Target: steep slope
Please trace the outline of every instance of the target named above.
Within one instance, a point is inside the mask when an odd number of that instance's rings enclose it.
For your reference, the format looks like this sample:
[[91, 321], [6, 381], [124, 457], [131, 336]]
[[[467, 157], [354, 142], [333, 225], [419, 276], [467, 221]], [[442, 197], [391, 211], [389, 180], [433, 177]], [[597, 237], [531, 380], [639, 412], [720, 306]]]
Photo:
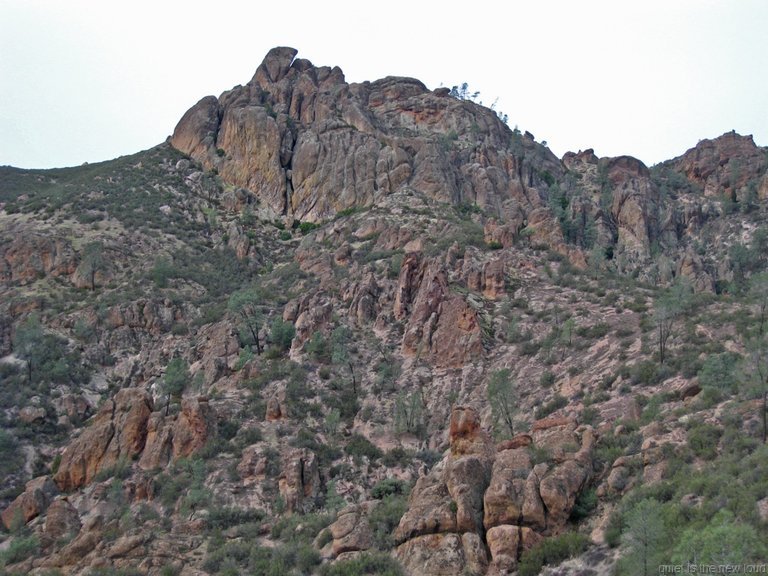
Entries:
[[[614, 548], [631, 528], [638, 501], [652, 500], [677, 522], [660, 549], [672, 558], [688, 529], [739, 528], [744, 542], [765, 534], [766, 496], [759, 477], [768, 460], [761, 438], [760, 384], [750, 386], [763, 332], [761, 273], [765, 269], [766, 153], [749, 138], [727, 133], [651, 170], [631, 157], [598, 158], [589, 150], [556, 158], [530, 135], [511, 130], [490, 110], [402, 77], [349, 85], [338, 68], [316, 67], [286, 47], [271, 50], [248, 85], [202, 100], [184, 115], [168, 144], [96, 166], [41, 171], [0, 168], [0, 384], [2, 388], [3, 522], [10, 531], [1, 557], [8, 573], [273, 574], [363, 574], [371, 564], [382, 574], [534, 574], [546, 563], [578, 555], [558, 573], [609, 573], [619, 556], [633, 557], [632, 545]], [[666, 288], [682, 278], [696, 293], [680, 290], [672, 306]], [[735, 519], [714, 518], [717, 507], [728, 509]]]

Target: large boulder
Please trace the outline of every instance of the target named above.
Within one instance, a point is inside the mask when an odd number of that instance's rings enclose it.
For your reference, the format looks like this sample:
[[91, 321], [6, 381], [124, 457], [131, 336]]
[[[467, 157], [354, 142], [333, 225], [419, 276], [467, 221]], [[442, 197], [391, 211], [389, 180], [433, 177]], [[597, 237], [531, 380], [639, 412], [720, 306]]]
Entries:
[[10, 529], [18, 524], [23, 525], [43, 513], [47, 508], [57, 491], [56, 487], [49, 477], [44, 476], [28, 481], [24, 491], [1, 513], [2, 521], [6, 529]]
[[152, 412], [153, 402], [148, 392], [137, 388], [127, 388], [119, 391], [114, 398], [106, 401], [89, 426], [80, 435], [63, 450], [60, 466], [54, 477], [55, 482], [62, 491], [73, 490], [91, 482], [98, 472], [115, 466], [120, 462], [130, 463], [132, 459], [140, 454], [144, 448], [147, 435], [147, 424]]
[[313, 452], [304, 448], [292, 450], [284, 455], [282, 462], [282, 469], [278, 484], [281, 497], [285, 503], [286, 509], [289, 513], [304, 511], [314, 506], [315, 500], [320, 493], [320, 478], [317, 457]]
[[335, 522], [328, 527], [333, 538], [332, 545], [332, 553], [334, 557], [349, 552], [354, 552], [367, 550], [373, 546], [373, 534], [367, 516], [366, 506], [350, 506], [340, 511]]

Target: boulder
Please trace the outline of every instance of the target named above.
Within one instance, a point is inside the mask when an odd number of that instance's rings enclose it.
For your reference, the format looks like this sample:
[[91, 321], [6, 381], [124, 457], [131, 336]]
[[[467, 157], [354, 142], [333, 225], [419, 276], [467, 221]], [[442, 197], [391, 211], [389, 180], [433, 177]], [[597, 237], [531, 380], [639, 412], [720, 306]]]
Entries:
[[517, 567], [521, 554], [542, 540], [541, 536], [531, 528], [505, 524], [491, 528], [487, 533], [486, 537], [492, 560], [493, 568], [500, 571], [512, 571]]
[[53, 497], [57, 491], [56, 487], [48, 476], [42, 476], [27, 482], [25, 489], [1, 514], [3, 524], [7, 529], [11, 529], [19, 522], [23, 525], [43, 513], [48, 507]]
[[278, 484], [280, 492], [288, 512], [301, 512], [314, 506], [314, 501], [320, 493], [320, 480], [317, 457], [313, 452], [307, 449], [294, 449], [283, 456], [282, 469]]
[[395, 555], [405, 569], [408, 574], [431, 576], [463, 576], [470, 569], [474, 573], [484, 573], [488, 565], [487, 552], [479, 537], [475, 534], [440, 533], [419, 536], [397, 547]]
[[81, 524], [79, 514], [72, 504], [66, 498], [59, 498], [52, 503], [48, 508], [43, 531], [44, 536], [50, 541], [55, 542], [78, 534], [81, 528]]
[[141, 453], [144, 448], [147, 435], [147, 424], [152, 412], [153, 403], [150, 395], [144, 390], [136, 388], [126, 388], [119, 391], [113, 399], [107, 400], [95, 416], [91, 425], [84, 429], [80, 436], [68, 445], [63, 451], [60, 466], [54, 477], [54, 481], [62, 491], [70, 491], [89, 483], [99, 471], [113, 467], [121, 461], [129, 462]]
[[182, 400], [181, 412], [173, 427], [172, 453], [174, 458], [187, 457], [201, 449], [216, 433], [216, 422], [215, 415], [206, 397], [187, 397]]
[[350, 506], [339, 512], [336, 521], [328, 527], [333, 537], [332, 552], [335, 557], [343, 553], [367, 550], [373, 546], [373, 535], [364, 506]]

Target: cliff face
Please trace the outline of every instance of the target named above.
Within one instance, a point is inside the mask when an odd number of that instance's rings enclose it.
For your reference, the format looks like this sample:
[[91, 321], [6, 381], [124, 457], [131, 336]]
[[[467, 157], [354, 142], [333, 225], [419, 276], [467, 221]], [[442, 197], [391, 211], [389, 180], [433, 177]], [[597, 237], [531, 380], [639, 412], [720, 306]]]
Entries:
[[512, 131], [489, 109], [450, 97], [446, 88], [430, 91], [416, 79], [392, 77], [360, 84], [347, 84], [340, 68], [316, 67], [306, 59], [295, 59], [297, 51], [289, 47], [272, 49], [247, 85], [237, 87], [217, 97], [205, 97], [187, 112], [176, 127], [170, 143], [202, 163], [208, 169], [216, 168], [224, 180], [255, 192], [266, 207], [276, 215], [314, 222], [330, 218], [342, 210], [370, 206], [389, 194], [409, 186], [439, 201], [476, 204], [494, 213], [510, 215], [540, 206], [541, 175], [545, 170], [560, 177], [563, 167], [547, 149]]
[[[11, 546], [35, 546], [30, 554], [0, 552], [11, 572], [35, 574], [133, 570], [148, 574], [253, 573], [319, 573], [323, 563], [394, 563], [410, 575], [513, 573], [544, 542], [575, 530], [591, 543], [584, 565], [558, 568], [560, 574], [609, 573], [617, 552], [606, 551], [611, 515], [637, 486], [662, 484], [668, 496], [681, 476], [703, 474], [735, 450], [761, 470], [759, 409], [743, 383], [728, 383], [729, 374], [744, 374], [761, 310], [754, 300], [767, 260], [766, 150], [736, 133], [701, 142], [682, 156], [650, 168], [632, 157], [598, 158], [591, 149], [556, 158], [529, 134], [511, 130], [492, 111], [404, 77], [348, 85], [339, 68], [316, 67], [287, 47], [270, 52], [247, 85], [202, 100], [182, 117], [169, 144], [99, 165], [41, 172], [0, 167], [0, 466], [2, 516]], [[657, 303], [680, 278], [698, 294], [675, 321], [663, 366], [657, 352]], [[667, 499], [696, 516], [724, 503], [689, 491]], [[763, 495], [757, 473], [739, 480], [750, 487], [738, 505]], [[763, 500], [739, 514], [751, 520], [767, 506]]]

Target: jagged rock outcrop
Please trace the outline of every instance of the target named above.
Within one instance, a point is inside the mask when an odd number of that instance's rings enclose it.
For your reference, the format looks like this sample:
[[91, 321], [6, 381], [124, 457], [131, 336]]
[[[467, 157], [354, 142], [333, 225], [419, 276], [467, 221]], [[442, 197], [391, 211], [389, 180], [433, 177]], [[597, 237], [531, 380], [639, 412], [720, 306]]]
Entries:
[[27, 482], [25, 489], [1, 514], [3, 524], [9, 529], [23, 525], [45, 512], [57, 491], [56, 487], [48, 476], [42, 476]]
[[682, 173], [708, 196], [732, 195], [740, 200], [744, 199], [747, 187], [753, 186], [755, 195], [759, 192], [760, 198], [765, 198], [768, 193], [768, 181], [765, 177], [768, 166], [768, 160], [763, 150], [756, 146], [751, 135], [742, 136], [733, 131], [712, 139], [704, 139], [680, 157], [668, 162], [678, 171]]
[[531, 136], [512, 132], [493, 112], [474, 103], [449, 97], [444, 90], [429, 91], [419, 80], [395, 77], [348, 85], [340, 68], [316, 67], [306, 59], [296, 59], [296, 49], [281, 47], [270, 51], [248, 84], [234, 88], [217, 99], [211, 96], [202, 99], [183, 116], [170, 140], [173, 146], [217, 172], [227, 182], [252, 191], [273, 214], [313, 221], [327, 218], [342, 210], [357, 206], [366, 206], [406, 185], [442, 201], [475, 203], [498, 214], [514, 211], [516, 205], [533, 206], [540, 202], [535, 188], [541, 184], [541, 173], [562, 174], [562, 165], [547, 149], [535, 143]]
[[107, 318], [108, 327], [113, 330], [121, 328], [140, 329], [155, 334], [170, 331], [174, 323], [184, 319], [183, 311], [168, 300], [161, 302], [141, 299], [129, 303], [116, 306], [110, 309]]
[[472, 408], [457, 407], [452, 411], [450, 429], [451, 453], [427, 475], [419, 478], [409, 497], [409, 507], [394, 533], [394, 539], [399, 544], [396, 555], [411, 574], [462, 574], [465, 570], [487, 566], [487, 553], [482, 543], [483, 523], [482, 517], [483, 495], [489, 479], [493, 446], [490, 439], [479, 426], [479, 417]]
[[186, 457], [201, 449], [205, 444], [216, 432], [216, 420], [207, 398], [203, 397], [183, 398], [181, 412], [174, 426], [173, 445], [173, 458]]
[[200, 450], [216, 433], [216, 420], [207, 398], [203, 397], [190, 397], [182, 399], [180, 414], [167, 416], [160, 412], [154, 412], [148, 419], [146, 425], [146, 440], [144, 448], [138, 463], [143, 470], [150, 470], [164, 467], [171, 461], [180, 458], [187, 457]]
[[310, 507], [314, 505], [314, 499], [320, 494], [320, 480], [317, 456], [311, 451], [307, 449], [295, 449], [284, 455], [282, 465], [281, 475], [279, 479], [279, 490], [288, 512], [298, 512], [304, 510], [306, 504]]
[[134, 388], [128, 388], [119, 391], [114, 398], [106, 401], [95, 417], [91, 425], [63, 451], [60, 466], [54, 477], [55, 482], [62, 491], [69, 491], [89, 483], [99, 471], [114, 466], [121, 460], [128, 461], [141, 453], [144, 448], [147, 435], [147, 424], [153, 409], [152, 397], [145, 390]]
[[73, 274], [77, 267], [79, 259], [72, 245], [68, 240], [35, 233], [20, 232], [10, 229], [0, 240], [0, 284], [10, 285], [15, 284], [25, 285], [45, 276], [62, 277], [67, 277]]
[[339, 512], [337, 519], [328, 528], [333, 538], [331, 545], [331, 552], [333, 557], [337, 557], [341, 554], [369, 550], [373, 545], [373, 533], [367, 517], [372, 506], [363, 504], [348, 507]]
[[[472, 408], [458, 407], [452, 411], [450, 430], [451, 452], [427, 475], [420, 478], [411, 492], [409, 506], [393, 535], [398, 545], [396, 554], [410, 574], [460, 574], [471, 566], [485, 566], [497, 571], [514, 569], [522, 553], [546, 536], [556, 534], [564, 528], [579, 493], [586, 488], [592, 477], [592, 452], [595, 439], [591, 426], [578, 427], [572, 419], [554, 418], [536, 421], [530, 435], [518, 435], [517, 441], [499, 445], [501, 449], [497, 454], [488, 436], [482, 429], [477, 413]], [[527, 447], [531, 442], [552, 455], [547, 462], [534, 463]]]
[[420, 253], [411, 253], [406, 255], [402, 264], [397, 286], [394, 307], [395, 318], [407, 319], [401, 350], [405, 356], [419, 356], [428, 358], [434, 365], [444, 367], [459, 367], [482, 352], [482, 331], [477, 313], [462, 296], [451, 292], [448, 286], [448, 275], [441, 261], [423, 258]]

